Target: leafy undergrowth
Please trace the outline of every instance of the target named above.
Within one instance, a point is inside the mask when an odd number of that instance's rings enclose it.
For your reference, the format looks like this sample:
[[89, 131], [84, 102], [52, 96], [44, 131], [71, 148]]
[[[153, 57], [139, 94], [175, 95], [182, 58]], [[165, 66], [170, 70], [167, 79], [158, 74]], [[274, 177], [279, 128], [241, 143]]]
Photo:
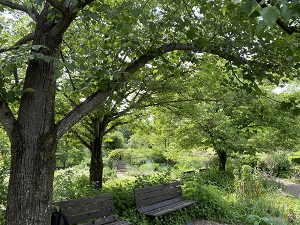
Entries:
[[[163, 225], [176, 224], [181, 225], [197, 219], [204, 219], [213, 221], [217, 221], [228, 224], [261, 225], [272, 225], [299, 224], [300, 215], [299, 208], [300, 201], [285, 194], [284, 187], [275, 181], [264, 179], [257, 173], [251, 175], [252, 171], [247, 165], [240, 171], [235, 173], [227, 172], [220, 172], [213, 170], [209, 170], [202, 172], [196, 172], [188, 175], [180, 176], [183, 190], [183, 195], [188, 199], [198, 200], [197, 204], [177, 212], [169, 214], [162, 219], [157, 219], [153, 220], [145, 217], [137, 213], [134, 203], [133, 190], [138, 187], [149, 186], [169, 182], [174, 179], [174, 175], [167, 173], [161, 173], [131, 177], [127, 179], [118, 179], [110, 180], [105, 183], [102, 192], [95, 190], [86, 183], [86, 174], [82, 173], [83, 179], [75, 176], [80, 176], [73, 171], [68, 178], [60, 176], [60, 185], [54, 185], [61, 196], [63, 193], [67, 198], [82, 197], [95, 194], [111, 192], [114, 196], [116, 213], [120, 219], [130, 221], [137, 225]], [[61, 180], [66, 178], [68, 182]], [[63, 187], [64, 183], [69, 187]], [[59, 196], [59, 200], [65, 197]], [[65, 189], [65, 192], [60, 191]], [[78, 195], [73, 193], [79, 193]]]

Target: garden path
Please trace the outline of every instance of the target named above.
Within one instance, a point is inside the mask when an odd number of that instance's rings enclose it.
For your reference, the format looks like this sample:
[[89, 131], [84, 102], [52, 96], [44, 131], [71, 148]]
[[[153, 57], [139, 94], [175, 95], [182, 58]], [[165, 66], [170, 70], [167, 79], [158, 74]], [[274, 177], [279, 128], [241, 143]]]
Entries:
[[299, 198], [300, 196], [300, 184], [297, 184], [289, 181], [285, 179], [277, 179], [277, 181], [281, 183], [285, 186], [287, 191], [291, 193], [294, 197]]

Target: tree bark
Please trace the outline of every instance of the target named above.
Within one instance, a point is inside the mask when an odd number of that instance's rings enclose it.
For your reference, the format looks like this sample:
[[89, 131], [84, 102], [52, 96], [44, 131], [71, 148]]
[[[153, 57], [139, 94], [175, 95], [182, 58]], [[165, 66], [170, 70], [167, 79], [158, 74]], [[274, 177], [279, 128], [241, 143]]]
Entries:
[[219, 171], [225, 171], [226, 167], [227, 156], [226, 152], [221, 150], [222, 151], [217, 151], [219, 162]]
[[[11, 135], [11, 166], [9, 186], [6, 215], [6, 225], [43, 225], [50, 224], [53, 184], [53, 179], [55, 167], [55, 153], [57, 145], [57, 141], [54, 116], [54, 105], [56, 86], [56, 82], [53, 75], [55, 69], [52, 61], [49, 63], [40, 58], [36, 58], [30, 60], [27, 68], [24, 89], [28, 88], [32, 88], [33, 92], [24, 93], [21, 99], [18, 118], [14, 124]], [[51, 36], [49, 30], [55, 25], [47, 20], [47, 11], [45, 15], [41, 15], [37, 23], [36, 29], [33, 41], [33, 45], [37, 45], [46, 46], [46, 48], [42, 47], [37, 52], [33, 50], [32, 55], [37, 53], [52, 57], [56, 60], [59, 55], [62, 36]]]
[[91, 146], [91, 151], [90, 172], [90, 180], [91, 184], [94, 184], [95, 188], [100, 189], [102, 189], [103, 179], [103, 169], [104, 165], [103, 164], [102, 149], [103, 139], [107, 125], [107, 123], [103, 122], [102, 123], [100, 119], [95, 119], [93, 122], [93, 127], [94, 137], [93, 142]]

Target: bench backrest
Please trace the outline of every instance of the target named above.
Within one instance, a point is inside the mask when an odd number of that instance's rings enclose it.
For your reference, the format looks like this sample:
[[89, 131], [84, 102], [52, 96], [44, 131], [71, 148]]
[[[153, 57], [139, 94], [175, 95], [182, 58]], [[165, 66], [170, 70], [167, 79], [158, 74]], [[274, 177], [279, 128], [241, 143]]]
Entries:
[[113, 216], [108, 217], [113, 214], [114, 210], [113, 202], [113, 198], [112, 194], [104, 194], [102, 195], [93, 196], [85, 198], [73, 199], [54, 203], [54, 205], [57, 205], [67, 217], [70, 224], [72, 224], [98, 218], [107, 217], [105, 220], [115, 220]]
[[162, 202], [174, 199], [178, 199], [182, 198], [182, 192], [179, 180], [171, 183], [154, 186], [145, 187], [143, 188], [139, 188], [135, 189], [134, 194], [136, 207], [139, 208], [144, 207]]

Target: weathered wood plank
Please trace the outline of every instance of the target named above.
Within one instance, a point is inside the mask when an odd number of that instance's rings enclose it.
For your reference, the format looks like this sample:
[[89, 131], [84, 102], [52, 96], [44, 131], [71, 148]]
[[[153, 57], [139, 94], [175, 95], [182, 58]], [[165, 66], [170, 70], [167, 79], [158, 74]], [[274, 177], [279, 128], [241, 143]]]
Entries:
[[145, 215], [155, 217], [162, 216], [172, 212], [183, 208], [196, 203], [196, 201], [185, 200], [182, 195], [182, 191], [179, 180], [171, 183], [135, 189], [134, 193], [135, 195], [135, 202], [138, 212]]
[[[66, 216], [70, 224], [75, 224], [79, 223], [82, 225], [130, 225], [130, 222], [122, 221], [118, 221], [113, 215], [114, 211], [113, 198], [112, 194], [102, 194], [104, 195], [92, 196], [84, 198], [75, 199], [64, 201], [54, 203], [54, 205], [59, 206], [62, 211]], [[64, 223], [61, 220], [61, 225]]]

